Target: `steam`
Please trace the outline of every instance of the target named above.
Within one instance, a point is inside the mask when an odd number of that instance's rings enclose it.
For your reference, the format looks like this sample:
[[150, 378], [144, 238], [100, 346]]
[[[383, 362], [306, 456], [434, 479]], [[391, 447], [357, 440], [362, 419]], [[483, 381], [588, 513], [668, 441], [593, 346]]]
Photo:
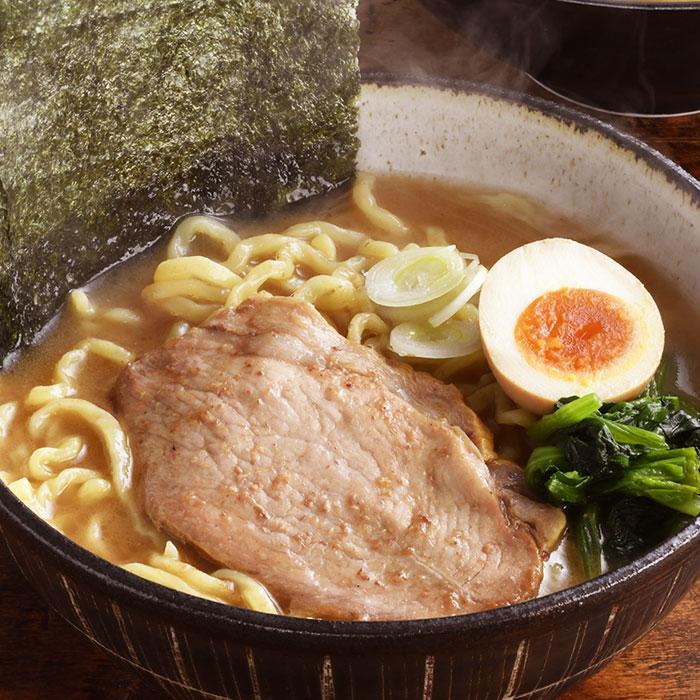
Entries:
[[582, 104], [626, 114], [674, 113], [685, 112], [700, 108], [700, 76], [687, 68], [700, 60], [700, 48], [696, 28], [700, 28], [700, 13], [660, 12], [653, 14], [623, 7], [617, 8], [540, 0], [362, 0], [360, 14], [362, 39], [361, 66], [365, 75], [378, 71], [404, 76], [445, 78], [488, 83], [519, 92], [551, 97], [547, 90]]
[[523, 71], [531, 65], [532, 51], [526, 29], [537, 20], [537, 13], [531, 2], [522, 5], [520, 12], [513, 13], [514, 0], [475, 0], [471, 2], [459, 2], [447, 0], [368, 0], [360, 6], [360, 16], [362, 39], [361, 65], [364, 76], [373, 72], [385, 72], [404, 76], [437, 77], [489, 83], [521, 92], [527, 91], [532, 84]]

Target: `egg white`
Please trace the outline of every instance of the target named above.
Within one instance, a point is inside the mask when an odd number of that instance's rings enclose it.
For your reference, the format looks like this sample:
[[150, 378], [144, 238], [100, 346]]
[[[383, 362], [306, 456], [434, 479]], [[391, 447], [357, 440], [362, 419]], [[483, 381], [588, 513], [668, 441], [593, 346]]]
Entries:
[[[664, 344], [664, 329], [661, 316], [654, 300], [641, 282], [620, 264], [593, 248], [568, 239], [551, 238], [524, 245], [501, 258], [491, 269], [482, 288], [479, 306], [480, 329], [485, 353], [495, 377], [505, 392], [520, 406], [539, 414], [549, 412], [556, 401], [563, 397], [595, 392], [604, 401], [624, 400], [637, 395], [652, 378], [660, 362]], [[517, 345], [515, 331], [518, 320], [525, 309], [536, 299], [548, 292], [553, 292], [564, 288], [577, 288], [595, 290], [618, 298], [625, 304], [634, 322], [636, 335], [632, 347], [618, 360], [593, 373], [562, 376], [531, 364]]]

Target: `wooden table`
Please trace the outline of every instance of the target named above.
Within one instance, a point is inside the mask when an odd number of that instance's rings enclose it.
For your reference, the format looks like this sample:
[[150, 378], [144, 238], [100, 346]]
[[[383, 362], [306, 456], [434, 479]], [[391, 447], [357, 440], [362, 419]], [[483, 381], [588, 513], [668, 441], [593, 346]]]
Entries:
[[[89, 643], [48, 609], [16, 571], [4, 548], [0, 546], [0, 700], [39, 700], [58, 698], [62, 700], [155, 700], [163, 695], [125, 665]], [[530, 93], [541, 94], [524, 76], [483, 51], [478, 51], [432, 16], [418, 0], [366, 0], [361, 3], [363, 46], [362, 69], [391, 71], [409, 74], [485, 80]], [[700, 696], [700, 582], [685, 599], [655, 630], [624, 656], [595, 676], [564, 695], [565, 700], [694, 700]], [[644, 139], [700, 178], [700, 115], [667, 119], [614, 119], [615, 123]]]

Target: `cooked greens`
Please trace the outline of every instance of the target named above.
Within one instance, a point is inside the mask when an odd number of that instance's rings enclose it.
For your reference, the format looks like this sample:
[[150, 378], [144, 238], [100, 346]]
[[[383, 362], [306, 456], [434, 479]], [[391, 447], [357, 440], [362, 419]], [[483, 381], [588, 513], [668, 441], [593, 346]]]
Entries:
[[584, 572], [587, 578], [592, 578], [602, 573], [602, 558], [598, 508], [595, 504], [589, 504], [579, 513], [574, 518], [571, 526], [576, 544], [581, 555]]
[[631, 401], [604, 404], [594, 395], [562, 399], [552, 414], [544, 417], [530, 428], [531, 438], [549, 443], [534, 449], [525, 470], [526, 479], [532, 489], [566, 509], [586, 572], [589, 577], [600, 573], [602, 553], [609, 562], [617, 564], [629, 560], [660, 541], [686, 517], [700, 515], [700, 417], [694, 409], [677, 396], [656, 395], [655, 385], [644, 397]]
[[17, 345], [28, 342], [61, 304], [66, 291], [153, 241], [186, 211], [225, 213], [261, 212], [277, 204], [330, 189], [352, 176], [356, 151], [356, 98], [359, 86], [356, 0], [147, 0], [0, 0], [0, 357]]

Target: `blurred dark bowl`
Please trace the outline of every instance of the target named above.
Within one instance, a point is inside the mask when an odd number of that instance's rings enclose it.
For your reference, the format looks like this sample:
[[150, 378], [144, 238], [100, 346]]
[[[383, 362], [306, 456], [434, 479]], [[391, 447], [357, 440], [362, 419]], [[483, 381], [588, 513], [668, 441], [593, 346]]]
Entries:
[[640, 115], [668, 115], [700, 111], [700, 2], [656, 2], [648, 3], [619, 0], [424, 0], [424, 4], [462, 31], [475, 43], [495, 48], [506, 60], [524, 70], [535, 80], [550, 90], [578, 103], [611, 112]]

